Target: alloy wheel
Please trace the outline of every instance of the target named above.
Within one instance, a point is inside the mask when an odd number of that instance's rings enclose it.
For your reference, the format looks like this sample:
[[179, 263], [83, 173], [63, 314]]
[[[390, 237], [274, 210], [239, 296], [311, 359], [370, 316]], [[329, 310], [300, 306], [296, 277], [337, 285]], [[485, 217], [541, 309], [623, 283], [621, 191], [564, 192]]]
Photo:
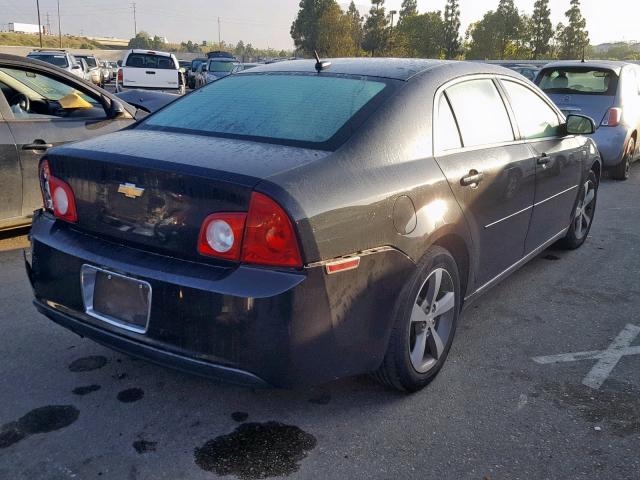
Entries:
[[592, 180], [588, 180], [583, 186], [582, 190], [582, 194], [575, 211], [574, 220], [574, 225], [575, 235], [577, 239], [581, 239], [588, 233], [593, 217], [595, 206], [595, 185]]
[[409, 352], [412, 366], [419, 373], [425, 373], [434, 367], [445, 352], [445, 348], [449, 341], [455, 316], [455, 307], [456, 301], [454, 284], [450, 274], [444, 268], [438, 268], [433, 270], [422, 285], [414, 302], [410, 319]]

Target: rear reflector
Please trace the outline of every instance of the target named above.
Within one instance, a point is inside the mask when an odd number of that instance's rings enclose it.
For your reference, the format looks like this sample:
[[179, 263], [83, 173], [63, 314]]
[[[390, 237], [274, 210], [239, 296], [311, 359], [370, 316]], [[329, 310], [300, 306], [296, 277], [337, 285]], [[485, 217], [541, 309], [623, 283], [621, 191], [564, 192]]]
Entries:
[[240, 259], [240, 255], [246, 218], [246, 213], [217, 213], [208, 216], [204, 221], [201, 227], [198, 244], [198, 252], [203, 255], [212, 256], [236, 261]]
[[605, 126], [614, 127], [619, 125], [622, 118], [622, 108], [610, 108], [602, 121], [602, 125]]
[[326, 264], [325, 266], [327, 274], [332, 274], [355, 269], [359, 267], [360, 257], [353, 257], [331, 262]]

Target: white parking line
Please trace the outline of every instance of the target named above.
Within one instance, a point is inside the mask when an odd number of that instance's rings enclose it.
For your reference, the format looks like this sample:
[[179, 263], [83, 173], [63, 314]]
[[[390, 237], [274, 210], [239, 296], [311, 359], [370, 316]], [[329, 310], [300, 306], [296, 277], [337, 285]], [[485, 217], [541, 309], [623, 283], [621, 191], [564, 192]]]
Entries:
[[557, 363], [570, 362], [593, 359], [598, 361], [588, 374], [584, 378], [582, 383], [587, 386], [594, 389], [599, 389], [623, 356], [636, 355], [640, 355], [640, 346], [630, 346], [633, 342], [640, 334], [640, 327], [628, 323], [606, 350], [596, 350], [547, 356], [533, 357], [532, 360], [540, 364], [553, 364]]

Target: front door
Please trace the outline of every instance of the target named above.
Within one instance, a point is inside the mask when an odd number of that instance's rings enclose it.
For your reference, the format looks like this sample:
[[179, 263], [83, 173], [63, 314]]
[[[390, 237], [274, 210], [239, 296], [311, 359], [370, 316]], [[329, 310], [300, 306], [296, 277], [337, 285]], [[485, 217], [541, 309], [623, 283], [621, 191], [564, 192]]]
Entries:
[[2, 119], [2, 115], [0, 112], [0, 228], [7, 226], [12, 223], [11, 219], [15, 219], [21, 216], [22, 208], [22, 185], [21, 172], [18, 154], [13, 136], [7, 125]]
[[531, 156], [536, 168], [535, 197], [533, 212], [526, 242], [525, 253], [529, 253], [558, 235], [569, 226], [578, 192], [582, 173], [582, 163], [587, 154], [586, 147], [580, 149], [578, 140], [572, 136], [564, 136], [560, 127], [561, 121], [555, 109], [544, 98], [524, 84], [514, 81], [502, 79], [501, 83], [505, 90], [514, 113], [522, 138], [525, 139], [531, 151]]
[[79, 82], [28, 68], [30, 67], [0, 66], [0, 86], [10, 108], [5, 114], [5, 120], [14, 137], [19, 155], [22, 174], [22, 184], [21, 215], [28, 216], [42, 204], [39, 186], [38, 171], [39, 161], [44, 153], [53, 146], [84, 139], [116, 131], [132, 123], [131, 118], [115, 119], [109, 118], [98, 96], [87, 89]]
[[[503, 272], [522, 258], [534, 198], [535, 164], [526, 145], [515, 141], [514, 131], [504, 103], [493, 80], [489, 77], [460, 82], [448, 87], [440, 97], [436, 122], [436, 158], [458, 202], [462, 208], [471, 231], [478, 262], [475, 281], [477, 285], [482, 286]], [[450, 132], [461, 133], [457, 139]]]

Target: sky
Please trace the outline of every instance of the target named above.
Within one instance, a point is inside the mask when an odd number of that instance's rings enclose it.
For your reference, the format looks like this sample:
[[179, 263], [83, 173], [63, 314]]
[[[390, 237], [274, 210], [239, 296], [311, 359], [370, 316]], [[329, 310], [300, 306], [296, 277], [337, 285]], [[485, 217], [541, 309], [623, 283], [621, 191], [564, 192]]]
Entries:
[[[134, 34], [133, 5], [135, 1], [138, 31], [143, 30], [151, 34], [165, 37], [172, 42], [191, 40], [200, 42], [204, 40], [218, 41], [218, 18], [220, 18], [220, 34], [222, 39], [233, 44], [240, 40], [259, 48], [292, 49], [293, 45], [289, 31], [298, 9], [299, 0], [71, 0], [59, 0], [62, 32], [78, 35], [130, 38]], [[640, 0], [582, 0], [582, 9], [593, 44], [622, 40], [640, 40]], [[36, 0], [0, 0], [0, 30], [6, 30], [9, 22], [37, 23]], [[462, 35], [469, 23], [479, 20], [487, 10], [496, 8], [499, 0], [460, 0], [462, 28]], [[57, 33], [57, 0], [40, 0], [41, 22], [46, 25], [48, 12], [52, 30]], [[550, 0], [553, 24], [564, 21], [564, 13], [569, 7], [569, 0]], [[445, 0], [418, 0], [419, 11], [444, 10]], [[520, 10], [530, 14], [533, 9], [534, 0], [514, 0]], [[355, 0], [362, 14], [368, 12], [370, 3], [366, 0]], [[399, 10], [402, 0], [386, 0], [386, 8]], [[350, 0], [337, 0], [340, 4], [346, 6]]]

